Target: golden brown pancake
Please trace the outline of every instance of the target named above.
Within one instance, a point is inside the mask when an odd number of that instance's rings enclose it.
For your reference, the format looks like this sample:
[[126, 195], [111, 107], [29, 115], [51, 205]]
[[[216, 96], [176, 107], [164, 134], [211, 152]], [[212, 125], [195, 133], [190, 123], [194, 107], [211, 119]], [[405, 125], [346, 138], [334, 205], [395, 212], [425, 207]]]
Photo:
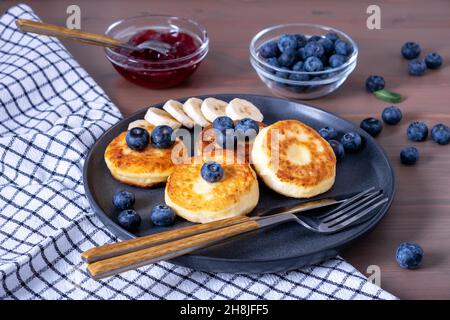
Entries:
[[255, 169], [258, 174], [270, 188], [279, 193], [288, 196], [298, 198], [307, 198], [328, 191], [334, 183], [336, 171], [336, 158], [332, 148], [315, 130], [297, 120], [284, 120], [275, 123], [261, 130], [254, 142], [252, 152], [252, 158]]
[[[156, 148], [149, 144], [144, 150], [140, 151], [133, 150], [129, 148], [125, 140], [127, 131], [120, 133], [108, 146], [105, 151], [104, 158], [108, 168], [114, 178], [123, 183], [141, 187], [151, 187], [166, 181], [168, 176], [172, 173], [175, 165], [173, 162], [178, 158], [175, 157], [182, 157], [185, 153], [185, 148], [182, 142], [176, 141], [173, 147], [165, 149]], [[152, 125], [145, 126], [150, 135], [153, 129]]]
[[[198, 222], [203, 223], [222, 219], [230, 217], [244, 215], [252, 211], [257, 204], [259, 199], [259, 191], [257, 178], [255, 173], [249, 164], [237, 164], [234, 160], [228, 161], [217, 156], [212, 158], [206, 158], [196, 157], [187, 163], [177, 165], [167, 181], [165, 192], [165, 202], [169, 206], [180, 216], [191, 222]], [[212, 183], [205, 181], [202, 177], [200, 172], [202, 164], [209, 160], [213, 160], [221, 163], [224, 171], [224, 176], [220, 181]]]

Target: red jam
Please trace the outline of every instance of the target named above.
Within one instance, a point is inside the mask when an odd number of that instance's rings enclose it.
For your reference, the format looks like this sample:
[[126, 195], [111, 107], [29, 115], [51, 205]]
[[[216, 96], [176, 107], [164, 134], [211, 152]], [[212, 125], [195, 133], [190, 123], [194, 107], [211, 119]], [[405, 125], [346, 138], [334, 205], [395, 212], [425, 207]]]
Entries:
[[115, 57], [110, 57], [119, 64], [113, 64], [120, 74], [132, 82], [146, 87], [159, 89], [172, 87], [179, 84], [190, 76], [199, 65], [201, 61], [200, 56], [204, 53], [200, 52], [189, 59], [180, 61], [172, 61], [175, 59], [183, 58], [196, 52], [200, 45], [199, 41], [195, 39], [187, 33], [175, 31], [169, 32], [162, 32], [150, 29], [138, 33], [129, 39], [128, 44], [137, 45], [148, 40], [158, 40], [170, 44], [172, 47], [166, 56], [150, 49], [131, 51], [124, 49], [118, 49], [114, 51], [124, 56], [119, 58]]

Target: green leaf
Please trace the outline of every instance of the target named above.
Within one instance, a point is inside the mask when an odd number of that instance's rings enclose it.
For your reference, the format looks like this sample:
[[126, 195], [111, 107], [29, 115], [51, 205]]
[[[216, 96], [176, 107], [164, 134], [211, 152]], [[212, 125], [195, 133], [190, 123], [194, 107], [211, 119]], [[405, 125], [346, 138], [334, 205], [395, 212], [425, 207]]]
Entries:
[[379, 99], [389, 103], [398, 103], [406, 99], [402, 96], [400, 94], [383, 89], [384, 90], [380, 90], [373, 92], [376, 98], [377, 97]]

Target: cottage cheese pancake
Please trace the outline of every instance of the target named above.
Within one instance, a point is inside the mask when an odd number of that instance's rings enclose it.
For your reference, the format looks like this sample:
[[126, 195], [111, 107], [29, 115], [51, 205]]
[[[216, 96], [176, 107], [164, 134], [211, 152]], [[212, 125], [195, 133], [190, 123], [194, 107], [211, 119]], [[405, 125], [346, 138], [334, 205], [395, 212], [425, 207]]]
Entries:
[[279, 193], [288, 196], [298, 198], [309, 198], [329, 190], [334, 185], [336, 170], [336, 157], [329, 143], [320, 136], [315, 130], [296, 120], [284, 120], [275, 123], [261, 130], [254, 142], [252, 150], [252, 158], [255, 169], [258, 174], [270, 188]]
[[177, 165], [167, 181], [165, 192], [165, 202], [169, 206], [180, 216], [192, 222], [204, 223], [235, 216], [239, 216], [247, 214], [255, 208], [259, 199], [259, 189], [256, 175], [250, 165], [246, 164], [238, 164], [234, 161], [219, 160], [219, 157], [214, 157], [214, 161], [221, 163], [224, 173], [222, 180], [212, 183], [208, 182], [202, 178], [200, 170], [202, 166], [208, 159], [196, 157], [189, 163]]
[[[127, 144], [125, 139], [127, 132], [125, 131], [110, 142], [105, 151], [104, 158], [108, 168], [114, 178], [124, 183], [140, 187], [150, 187], [166, 181], [168, 176], [171, 174], [175, 165], [172, 160], [178, 158], [172, 158], [172, 152], [180, 159], [184, 155], [185, 149], [183, 143], [178, 140], [171, 148], [163, 149], [154, 147], [150, 144], [141, 151], [132, 150]], [[141, 124], [140, 127], [145, 127], [150, 135], [153, 127], [149, 124], [145, 126]]]

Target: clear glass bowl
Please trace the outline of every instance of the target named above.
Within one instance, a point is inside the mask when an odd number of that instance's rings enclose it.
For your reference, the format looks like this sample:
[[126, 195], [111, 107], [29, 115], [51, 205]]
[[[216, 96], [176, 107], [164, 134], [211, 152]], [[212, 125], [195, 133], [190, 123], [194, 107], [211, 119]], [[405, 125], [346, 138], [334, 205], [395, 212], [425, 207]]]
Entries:
[[[250, 46], [250, 62], [260, 78], [274, 94], [284, 97], [303, 100], [319, 98], [328, 94], [336, 90], [346, 80], [349, 75], [355, 68], [357, 63], [358, 49], [357, 45], [353, 39], [343, 32], [333, 28], [321, 25], [298, 23], [273, 26], [261, 31], [253, 37]], [[340, 38], [353, 46], [353, 52], [346, 62], [340, 67], [317, 72], [295, 71], [289, 71], [269, 65], [259, 54], [259, 50], [262, 45], [273, 40], [277, 39], [284, 34], [302, 34], [308, 37], [313, 35], [322, 36], [330, 32], [335, 32]], [[276, 75], [276, 71], [291, 74], [308, 74], [312, 79], [308, 81], [300, 81], [282, 78]]]
[[209, 38], [205, 29], [195, 21], [178, 17], [159, 15], [144, 15], [133, 17], [118, 21], [109, 26], [105, 34], [109, 36], [125, 42], [138, 33], [147, 30], [155, 30], [162, 32], [180, 31], [190, 35], [198, 44], [197, 50], [191, 54], [178, 58], [169, 60], [153, 61], [146, 60], [133, 57], [124, 54], [120, 51], [109, 48], [105, 48], [106, 57], [123, 77], [132, 82], [146, 87], [159, 89], [173, 87], [181, 83], [193, 74], [207, 54], [209, 47]]

